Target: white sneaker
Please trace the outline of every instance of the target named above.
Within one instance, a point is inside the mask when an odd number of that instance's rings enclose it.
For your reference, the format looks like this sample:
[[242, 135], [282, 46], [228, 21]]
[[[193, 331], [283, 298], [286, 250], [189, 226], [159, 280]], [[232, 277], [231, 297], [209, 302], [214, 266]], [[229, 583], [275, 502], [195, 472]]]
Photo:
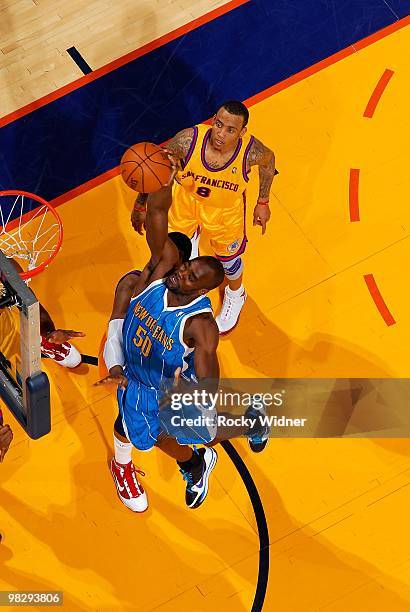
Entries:
[[45, 336], [41, 335], [41, 355], [47, 357], [57, 362], [59, 365], [70, 368], [75, 368], [81, 363], [82, 359], [81, 355], [77, 349], [71, 343], [67, 342], [60, 344], [53, 343], [48, 341]]
[[117, 463], [114, 457], [111, 461], [110, 469], [117, 489], [118, 496], [124, 505], [131, 510], [135, 512], [144, 512], [148, 506], [147, 496], [142, 486], [139, 482], [136, 474], [145, 475], [140, 469], [136, 468], [132, 462], [125, 465]]
[[228, 285], [225, 289], [223, 304], [221, 311], [216, 318], [216, 323], [217, 323], [220, 335], [225, 335], [234, 329], [238, 322], [241, 311], [247, 296], [244, 288], [240, 293], [236, 292], [232, 292]]

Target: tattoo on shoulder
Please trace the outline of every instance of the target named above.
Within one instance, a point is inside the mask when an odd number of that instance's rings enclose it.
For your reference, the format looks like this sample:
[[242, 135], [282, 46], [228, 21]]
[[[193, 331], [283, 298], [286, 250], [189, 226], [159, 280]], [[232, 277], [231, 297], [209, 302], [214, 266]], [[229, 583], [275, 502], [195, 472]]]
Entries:
[[166, 148], [173, 152], [178, 158], [182, 159], [186, 156], [188, 152], [193, 139], [194, 132], [193, 128], [187, 128], [177, 133], [169, 142], [166, 146]]
[[249, 167], [256, 165], [264, 165], [272, 159], [274, 160], [274, 156], [273, 152], [260, 141], [255, 138], [248, 154], [247, 163]]

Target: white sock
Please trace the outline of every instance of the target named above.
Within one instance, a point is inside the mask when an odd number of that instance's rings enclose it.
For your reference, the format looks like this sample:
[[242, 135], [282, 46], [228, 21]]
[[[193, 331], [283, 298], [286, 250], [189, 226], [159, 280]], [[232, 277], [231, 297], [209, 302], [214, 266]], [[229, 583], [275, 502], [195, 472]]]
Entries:
[[199, 246], [200, 232], [196, 231], [192, 237], [191, 240], [192, 249], [190, 259], [193, 259], [199, 256]]
[[120, 464], [125, 465], [131, 462], [132, 448], [132, 443], [125, 443], [118, 439], [114, 433], [114, 443], [115, 461]]
[[226, 289], [229, 296], [234, 297], [232, 298], [239, 297], [240, 297], [244, 290], [244, 287], [242, 283], [241, 285], [237, 290], [233, 290], [227, 285]]

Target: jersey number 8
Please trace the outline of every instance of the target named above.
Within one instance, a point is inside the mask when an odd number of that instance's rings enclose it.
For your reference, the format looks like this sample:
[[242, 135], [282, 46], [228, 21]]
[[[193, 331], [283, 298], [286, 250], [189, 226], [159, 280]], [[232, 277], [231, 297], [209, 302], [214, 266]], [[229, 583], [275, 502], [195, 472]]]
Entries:
[[140, 347], [141, 353], [144, 357], [148, 356], [150, 352], [152, 347], [152, 343], [149, 337], [146, 335], [147, 331], [143, 326], [139, 326], [136, 332], [136, 337], [133, 338], [133, 342], [136, 347]]
[[209, 197], [211, 192], [211, 190], [207, 187], [206, 187], [201, 186], [197, 188], [196, 192], [199, 196], [204, 197]]

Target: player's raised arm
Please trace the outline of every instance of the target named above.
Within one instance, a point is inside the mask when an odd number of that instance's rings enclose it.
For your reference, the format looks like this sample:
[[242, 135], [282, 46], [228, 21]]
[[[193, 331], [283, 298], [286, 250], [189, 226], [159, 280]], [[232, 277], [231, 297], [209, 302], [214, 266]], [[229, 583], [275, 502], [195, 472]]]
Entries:
[[168, 212], [172, 202], [172, 187], [168, 186], [160, 189], [160, 190], [149, 195], [147, 203], [147, 213], [146, 222], [147, 240], [151, 255], [151, 259], [149, 265], [152, 271], [158, 264], [161, 258], [168, 235]]
[[147, 240], [151, 253], [151, 267], [155, 267], [158, 263], [163, 251], [168, 231], [168, 212], [172, 202], [172, 186], [173, 178], [177, 170], [188, 153], [193, 139], [194, 132], [193, 128], [188, 128], [183, 130], [175, 135], [167, 145], [166, 150], [169, 154], [173, 167], [173, 173], [169, 184], [161, 189], [149, 195], [147, 199], [147, 211], [146, 222]]
[[254, 210], [253, 221], [253, 225], [261, 225], [263, 235], [266, 230], [266, 225], [270, 218], [269, 199], [270, 190], [275, 173], [275, 156], [273, 152], [260, 141], [255, 138], [248, 155], [248, 163], [250, 167], [255, 165], [259, 166], [259, 195], [257, 203]]
[[181, 163], [187, 155], [191, 146], [194, 136], [194, 128], [187, 128], [177, 133], [166, 145], [165, 149], [169, 154], [170, 159], [174, 167], [179, 167]]

